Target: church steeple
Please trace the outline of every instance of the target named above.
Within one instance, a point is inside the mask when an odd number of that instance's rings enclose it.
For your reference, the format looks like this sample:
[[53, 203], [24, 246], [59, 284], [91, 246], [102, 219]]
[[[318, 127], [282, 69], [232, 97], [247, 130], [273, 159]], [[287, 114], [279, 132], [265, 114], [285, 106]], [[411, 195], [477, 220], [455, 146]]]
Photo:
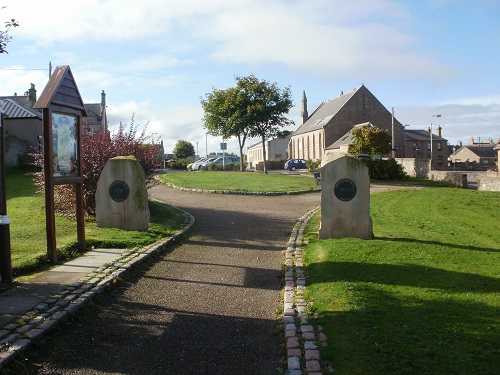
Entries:
[[306, 91], [303, 91], [302, 98], [302, 112], [301, 110], [302, 124], [303, 124], [307, 121], [308, 117], [307, 104], [307, 98], [305, 92]]

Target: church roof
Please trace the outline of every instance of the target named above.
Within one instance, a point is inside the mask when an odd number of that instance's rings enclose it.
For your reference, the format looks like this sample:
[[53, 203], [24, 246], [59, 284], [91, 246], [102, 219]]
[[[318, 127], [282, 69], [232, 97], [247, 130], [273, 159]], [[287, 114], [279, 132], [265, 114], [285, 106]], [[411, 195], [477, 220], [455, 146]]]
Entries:
[[292, 135], [297, 135], [310, 132], [316, 130], [320, 129], [330, 121], [344, 106], [356, 93], [362, 86], [346, 94], [343, 94], [336, 98], [327, 101], [322, 103], [309, 117], [306, 122], [299, 127]]

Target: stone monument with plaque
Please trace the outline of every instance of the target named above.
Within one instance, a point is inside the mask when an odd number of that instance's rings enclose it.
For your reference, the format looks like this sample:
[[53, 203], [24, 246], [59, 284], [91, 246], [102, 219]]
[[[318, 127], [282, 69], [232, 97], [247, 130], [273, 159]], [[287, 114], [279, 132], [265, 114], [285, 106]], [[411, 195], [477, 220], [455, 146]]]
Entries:
[[322, 192], [321, 203], [321, 224], [319, 234], [319, 238], [340, 238], [351, 237], [365, 239], [373, 238], [372, 222], [370, 216], [370, 183], [368, 169], [358, 158], [345, 155], [321, 165], [321, 188]]
[[108, 160], [100, 176], [97, 187], [96, 196], [96, 216], [97, 226], [101, 228], [117, 228], [129, 230], [147, 231], [149, 226], [150, 214], [148, 203], [148, 198], [143, 168], [133, 155], [125, 157], [116, 157]]

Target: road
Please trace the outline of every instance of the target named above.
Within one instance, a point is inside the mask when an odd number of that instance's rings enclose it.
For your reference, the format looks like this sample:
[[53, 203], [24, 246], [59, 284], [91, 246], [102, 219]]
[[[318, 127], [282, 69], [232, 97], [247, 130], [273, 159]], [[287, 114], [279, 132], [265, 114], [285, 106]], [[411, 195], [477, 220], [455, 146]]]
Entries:
[[306, 212], [320, 204], [320, 193], [272, 197], [190, 193], [158, 186], [152, 190], [152, 196], [194, 214], [196, 222], [189, 234], [180, 244], [135, 270], [94, 306], [29, 353], [23, 370], [25, 374], [273, 374], [282, 366], [281, 329], [277, 326], [276, 311], [281, 305], [283, 251], [295, 221]]

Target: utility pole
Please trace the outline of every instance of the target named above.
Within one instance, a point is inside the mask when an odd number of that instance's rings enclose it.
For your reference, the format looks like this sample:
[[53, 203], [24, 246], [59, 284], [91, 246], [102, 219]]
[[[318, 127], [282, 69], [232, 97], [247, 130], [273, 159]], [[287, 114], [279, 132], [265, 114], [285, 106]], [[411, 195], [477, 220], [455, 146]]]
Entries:
[[394, 121], [394, 107], [392, 107], [392, 113], [391, 132], [391, 139], [392, 139], [391, 143], [391, 147], [392, 153], [391, 151], [392, 158], [395, 158], [396, 156], [395, 143], [394, 137], [395, 139]]
[[10, 221], [7, 214], [6, 199], [6, 185], [5, 162], [5, 139], [4, 118], [4, 114], [3, 110], [4, 102], [0, 99], [0, 168], [1, 166], [0, 175], [0, 275], [2, 283], [8, 283], [12, 282], [11, 244], [10, 243]]

